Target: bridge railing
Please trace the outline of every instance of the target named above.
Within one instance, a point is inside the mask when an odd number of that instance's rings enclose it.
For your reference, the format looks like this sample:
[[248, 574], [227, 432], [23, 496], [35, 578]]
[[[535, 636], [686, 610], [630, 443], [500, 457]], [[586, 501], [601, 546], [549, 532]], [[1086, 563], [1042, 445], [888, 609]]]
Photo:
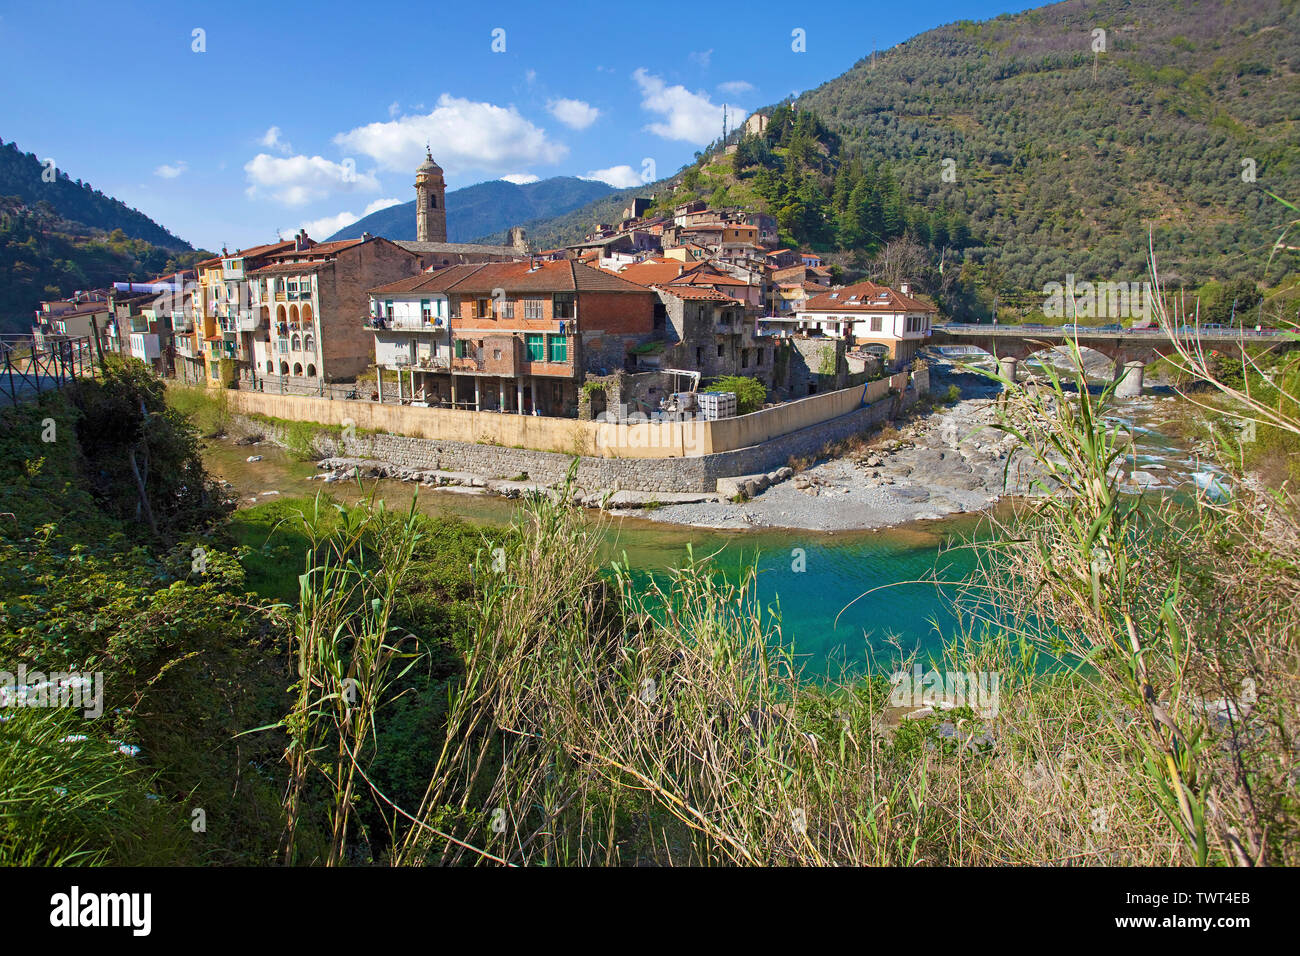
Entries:
[[[1154, 338], [1169, 338], [1168, 332], [1160, 326], [1138, 329], [1106, 330], [1084, 326], [1068, 329], [1062, 326], [1026, 326], [959, 323], [932, 326], [932, 332], [1024, 337], [1053, 337]], [[1203, 327], [1185, 326], [1174, 330], [1179, 337], [1221, 340], [1252, 339], [1274, 339], [1288, 335], [1284, 330], [1271, 329], [1259, 330], [1238, 328], [1228, 329], [1207, 329]]]
[[89, 336], [45, 339], [40, 345], [29, 335], [5, 334], [0, 336], [0, 397], [12, 404], [31, 396], [55, 389], [85, 375], [95, 376], [94, 347]]

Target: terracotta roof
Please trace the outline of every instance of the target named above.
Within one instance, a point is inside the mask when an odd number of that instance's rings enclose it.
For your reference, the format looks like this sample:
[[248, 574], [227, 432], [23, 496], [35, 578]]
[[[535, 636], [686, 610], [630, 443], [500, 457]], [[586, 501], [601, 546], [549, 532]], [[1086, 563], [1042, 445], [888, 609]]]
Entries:
[[294, 248], [294, 240], [286, 240], [273, 243], [265, 244], [234, 252], [222, 257], [217, 257], [217, 261], [223, 258], [250, 258], [268, 255], [288, 249]]
[[294, 262], [276, 262], [259, 268], [249, 273], [250, 276], [267, 276], [313, 272], [327, 266], [333, 266], [334, 259], [323, 259], [314, 261]]
[[455, 266], [398, 280], [372, 290], [373, 294], [425, 292], [445, 292], [463, 294], [491, 294], [496, 288], [509, 292], [535, 292], [599, 291], [647, 293], [648, 289], [611, 273], [578, 262], [549, 261], [527, 261]]
[[616, 274], [626, 280], [647, 286], [670, 281], [701, 267], [699, 263], [687, 263], [676, 259], [652, 258], [626, 266]]
[[724, 294], [713, 288], [678, 285], [655, 286], [660, 291], [685, 300], [703, 300], [716, 301], [739, 305], [743, 304], [740, 300]]
[[904, 295], [888, 287], [867, 281], [849, 286], [824, 292], [807, 300], [804, 308], [808, 312], [938, 312], [935, 307]]
[[364, 243], [366, 240], [360, 238], [317, 243], [306, 250], [287, 249], [270, 255], [278, 259], [288, 256], [301, 256], [320, 257], [336, 255], [347, 249]]
[[751, 286], [749, 282], [726, 274], [703, 270], [684, 274], [674, 284], [707, 285]]

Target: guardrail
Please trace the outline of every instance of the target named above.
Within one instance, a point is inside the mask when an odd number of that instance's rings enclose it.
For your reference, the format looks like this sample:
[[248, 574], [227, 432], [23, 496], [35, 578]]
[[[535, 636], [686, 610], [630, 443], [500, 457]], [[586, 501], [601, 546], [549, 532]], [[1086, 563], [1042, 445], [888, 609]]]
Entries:
[[47, 391], [54, 390], [86, 374], [95, 375], [93, 344], [89, 336], [50, 339], [38, 346], [29, 335], [0, 335], [0, 397], [5, 397], [12, 404]]
[[[1160, 327], [1138, 329], [1104, 330], [1096, 327], [1028, 326], [971, 324], [967, 323], [932, 326], [931, 332], [1025, 337], [1058, 335], [1067, 336], [1117, 338], [1131, 337], [1144, 338], [1170, 338], [1169, 333]], [[1278, 338], [1291, 334], [1284, 330], [1272, 329], [1259, 330], [1238, 328], [1228, 329], [1208, 329], [1204, 327], [1180, 326], [1173, 331], [1179, 336], [1222, 339], [1251, 338]]]

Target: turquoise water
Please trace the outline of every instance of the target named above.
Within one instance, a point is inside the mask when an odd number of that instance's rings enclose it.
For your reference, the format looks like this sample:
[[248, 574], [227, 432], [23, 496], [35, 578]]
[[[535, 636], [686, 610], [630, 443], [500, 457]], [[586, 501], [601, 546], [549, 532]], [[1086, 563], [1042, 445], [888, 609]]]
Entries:
[[[837, 672], [841, 666], [860, 667], [869, 659], [894, 658], [921, 648], [923, 658], [940, 647], [940, 634], [952, 634], [953, 617], [934, 583], [907, 583], [960, 577], [971, 568], [969, 550], [943, 551], [973, 534], [981, 519], [962, 516], [912, 526], [869, 532], [827, 533], [796, 531], [718, 531], [663, 524], [633, 517], [609, 517], [602, 523], [606, 540], [601, 557], [607, 562], [626, 560], [634, 573], [645, 575], [685, 564], [689, 544], [698, 558], [713, 554], [712, 565], [738, 581], [744, 568], [757, 563], [759, 596], [764, 606], [779, 609], [781, 638], [792, 644], [805, 670], [818, 673]], [[204, 453], [210, 471], [234, 484], [243, 505], [274, 500], [271, 490], [285, 496], [312, 495], [324, 491], [347, 501], [360, 496], [354, 484], [342, 483], [325, 486], [309, 478], [317, 473], [312, 464], [296, 461], [282, 449], [266, 444], [252, 447], [211, 440]], [[455, 516], [483, 525], [504, 525], [514, 519], [519, 504], [502, 498], [420, 489], [420, 509], [428, 513]], [[391, 506], [407, 505], [416, 488], [410, 484], [382, 480], [377, 494]], [[795, 548], [803, 550], [802, 570], [796, 570]], [[262, 461], [247, 463], [249, 455], [262, 456]]]
[[711, 564], [736, 582], [747, 567], [756, 566], [758, 591], [762, 605], [778, 613], [781, 637], [792, 644], [805, 673], [836, 674], [843, 668], [859, 669], [870, 660], [885, 668], [890, 661], [919, 649], [922, 659], [939, 652], [942, 638], [952, 636], [956, 622], [937, 582], [959, 579], [972, 569], [972, 552], [959, 546], [975, 533], [980, 521], [967, 517], [929, 523], [924, 527], [829, 535], [804, 532], [712, 532], [686, 528], [646, 528], [643, 523], [620, 529], [608, 552], [616, 558], [625, 550], [628, 562], [636, 574], [649, 577], [664, 567], [679, 567], [687, 561], [687, 543], [692, 545], [696, 558], [712, 554]]
[[[973, 568], [973, 553], [960, 545], [988, 525], [985, 518], [962, 516], [873, 532], [719, 531], [677, 526], [624, 516], [599, 519], [607, 540], [602, 554], [605, 562], [626, 561], [635, 574], [645, 576], [686, 563], [690, 546], [697, 558], [712, 554], [713, 565], [734, 580], [756, 562], [759, 600], [779, 614], [780, 638], [792, 645], [807, 674], [837, 673], [875, 660], [882, 669], [892, 661], [917, 651], [922, 659], [938, 655], [943, 639], [954, 636], [957, 621], [937, 582], [959, 580]], [[312, 464], [295, 461], [282, 449], [268, 445], [244, 448], [213, 440], [204, 453], [211, 471], [233, 483], [243, 503], [272, 500], [267, 491], [288, 495], [313, 495], [322, 490], [347, 501], [360, 496], [353, 484], [324, 485], [308, 479], [317, 473]], [[1133, 429], [1139, 444], [1136, 465], [1147, 468], [1172, 494], [1195, 494], [1192, 478], [1198, 473], [1217, 481], [1217, 469], [1195, 460], [1157, 430], [1165, 410], [1139, 405], [1117, 419]], [[432, 514], [455, 516], [483, 525], [505, 525], [514, 519], [519, 504], [502, 498], [420, 489], [420, 509]], [[381, 480], [377, 495], [393, 506], [408, 504], [416, 486]], [[250, 453], [262, 456], [261, 462], [245, 462]]]

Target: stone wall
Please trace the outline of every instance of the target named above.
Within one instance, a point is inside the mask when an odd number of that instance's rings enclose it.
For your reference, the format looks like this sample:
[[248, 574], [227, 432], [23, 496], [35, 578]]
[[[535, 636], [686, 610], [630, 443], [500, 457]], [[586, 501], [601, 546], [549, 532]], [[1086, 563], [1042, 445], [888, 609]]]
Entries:
[[[700, 457], [647, 459], [578, 457], [577, 481], [581, 488], [657, 492], [715, 492], [718, 479], [770, 471], [787, 464], [791, 458], [815, 456], [827, 445], [889, 420], [917, 398], [914, 390], [901, 395], [892, 393], [849, 413], [754, 446]], [[361, 432], [350, 430], [320, 430], [312, 443], [320, 457], [345, 457], [373, 459], [410, 468], [469, 472], [491, 479], [512, 479], [526, 472], [529, 480], [551, 484], [562, 482], [575, 459], [573, 455], [500, 446]], [[241, 427], [281, 444], [285, 438], [283, 427], [243, 418]]]

